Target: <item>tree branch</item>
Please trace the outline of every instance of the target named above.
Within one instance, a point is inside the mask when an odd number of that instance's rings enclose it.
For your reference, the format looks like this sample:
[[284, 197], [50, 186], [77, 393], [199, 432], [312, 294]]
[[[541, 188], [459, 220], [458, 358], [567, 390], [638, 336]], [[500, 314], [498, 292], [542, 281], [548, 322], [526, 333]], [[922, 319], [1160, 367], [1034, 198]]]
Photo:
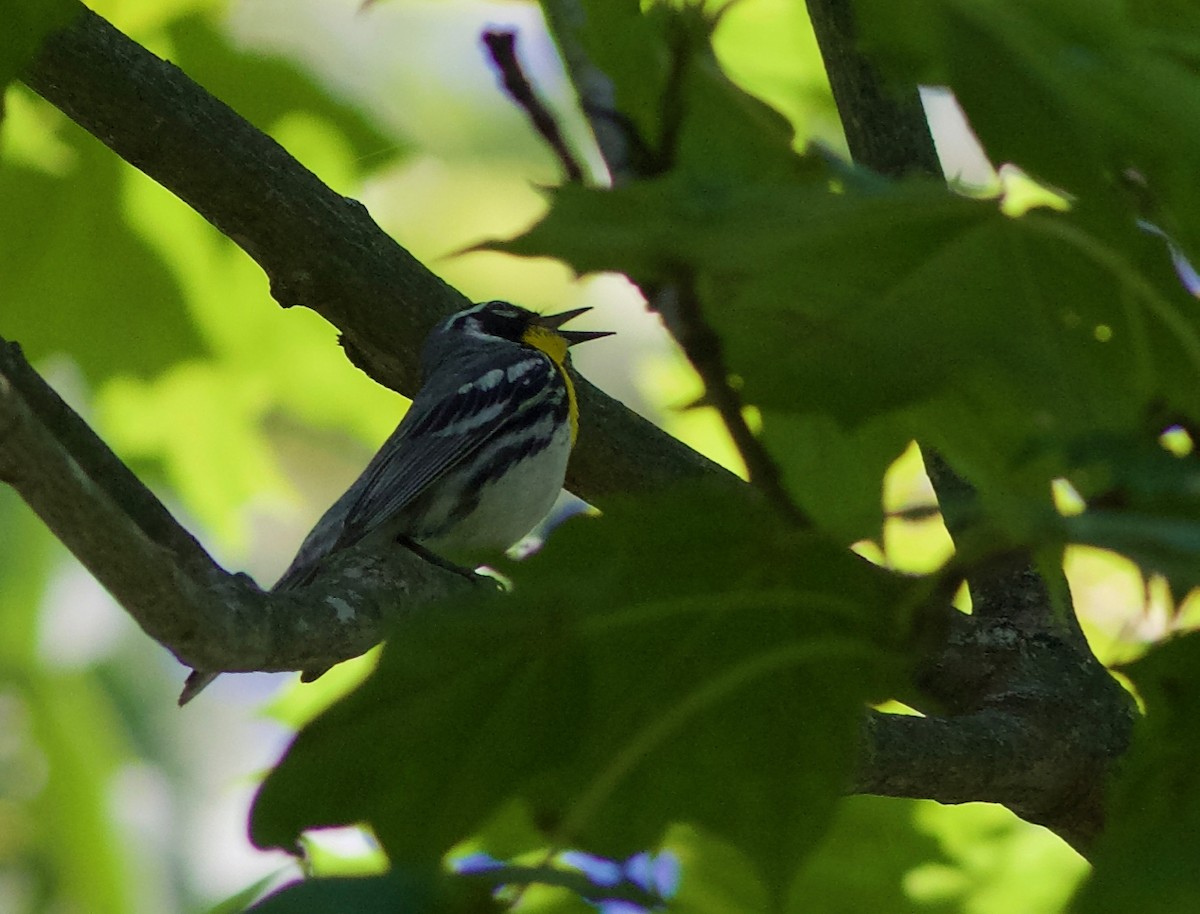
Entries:
[[860, 51], [852, 7], [849, 0], [806, 0], [810, 18], [826, 70], [852, 159], [886, 176], [897, 178], [918, 174], [942, 178], [939, 160], [916, 87], [901, 90], [885, 84], [872, 64]]
[[1137, 711], [1132, 698], [1095, 659], [1085, 643], [1063, 635], [1057, 626], [1035, 632], [1002, 619], [982, 619], [955, 612], [944, 648], [922, 671], [922, 686], [935, 694], [945, 708], [945, 716], [921, 717], [872, 713], [864, 724], [863, 747], [852, 791], [889, 796], [934, 799], [944, 803], [999, 802], [1027, 820], [1051, 829], [1085, 856], [1104, 825], [1104, 790], [1112, 767], [1127, 749]]
[[[922, 662], [917, 684], [951, 716], [939, 718], [891, 718], [877, 714], [867, 722], [858, 787], [862, 792], [929, 797], [949, 803], [984, 800], [1002, 803], [1027, 820], [1048, 826], [1083, 853], [1103, 828], [1103, 792], [1111, 771], [1128, 746], [1137, 710], [1130, 697], [1093, 655], [1071, 610], [1056, 612], [1049, 587], [1029, 554], [1023, 553], [970, 574], [973, 615], [951, 614], [947, 626], [948, 641]], [[892, 178], [915, 174], [942, 177], [941, 167], [916, 87], [900, 90], [886, 84], [859, 47], [850, 0], [806, 0], [853, 159]], [[958, 541], [968, 522], [961, 509], [975, 498], [973, 489], [937, 453], [925, 450], [925, 463], [951, 534]], [[1058, 589], [1069, 599], [1069, 592], [1059, 574]]]
[[[420, 343], [437, 321], [468, 302], [385, 234], [359, 202], [337, 195], [271, 139], [190, 80], [180, 69], [148, 52], [93, 13], [82, 9], [72, 25], [50, 37], [22, 76], [25, 83], [128, 161], [193, 207], [250, 255], [270, 278], [272, 296], [283, 306], [305, 305], [323, 316], [341, 331], [341, 341], [352, 361], [379, 382], [402, 393], [413, 393], [418, 383]], [[734, 477], [586, 382], [578, 378], [581, 429], [566, 483], [573, 492], [594, 503], [616, 493], [660, 488], [691, 476]]]
[[381, 556], [354, 549], [330, 562], [313, 586], [285, 594], [266, 594], [244, 575], [231, 575], [219, 567], [153, 496], [30, 367], [16, 345], [0, 340], [0, 480], [9, 484], [149, 634], [191, 667], [230, 671], [321, 669], [362, 653], [378, 643], [397, 614], [471, 589], [462, 576], [425, 562], [407, 550], [397, 549]]
[[[382, 232], [359, 203], [336, 194], [274, 142], [169, 64], [138, 45], [83, 7], [70, 26], [50, 36], [22, 77], [26, 83], [121, 156], [189, 203], [258, 262], [270, 279], [273, 296], [285, 307], [304, 303], [339, 327], [348, 356], [378, 381], [411, 393], [418, 379], [418, 345], [434, 322], [467, 302]], [[330, 563], [313, 586], [285, 595], [264, 594], [245, 577], [224, 572], [74, 413], [30, 369], [15, 346], [3, 345], [0, 477], [10, 484], [148, 633], [189, 666], [222, 671], [320, 669], [361, 653], [380, 641], [393, 614], [464, 590], [467, 582], [400, 549], [377, 557], [352, 551]], [[593, 502], [611, 493], [660, 486], [693, 475], [735, 478], [579, 378], [583, 428], [568, 483]]]
[[630, 137], [618, 117], [614, 84], [607, 74], [594, 65], [584, 49], [580, 33], [586, 26], [586, 13], [580, 0], [543, 0], [541, 7], [557, 46], [570, 82], [574, 87], [582, 111], [590, 126], [603, 160], [608, 170], [611, 186], [619, 186], [637, 178], [632, 162]]
[[482, 42], [487, 49], [505, 92], [526, 114], [535, 130], [554, 153], [563, 169], [565, 180], [569, 183], [583, 183], [584, 171], [569, 147], [552, 113], [537, 94], [521, 66], [516, 54], [517, 31], [511, 30], [486, 30], [482, 36]]

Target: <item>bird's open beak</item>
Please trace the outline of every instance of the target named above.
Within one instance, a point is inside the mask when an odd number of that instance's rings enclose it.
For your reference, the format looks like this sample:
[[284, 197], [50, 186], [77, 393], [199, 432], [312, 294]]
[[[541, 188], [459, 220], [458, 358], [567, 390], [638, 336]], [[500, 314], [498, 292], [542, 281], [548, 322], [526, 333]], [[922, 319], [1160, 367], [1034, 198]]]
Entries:
[[538, 324], [554, 331], [564, 338], [569, 346], [591, 340], [613, 335], [614, 331], [577, 331], [560, 329], [562, 325], [588, 311], [592, 309], [588, 306], [552, 315], [537, 315], [534, 320]]

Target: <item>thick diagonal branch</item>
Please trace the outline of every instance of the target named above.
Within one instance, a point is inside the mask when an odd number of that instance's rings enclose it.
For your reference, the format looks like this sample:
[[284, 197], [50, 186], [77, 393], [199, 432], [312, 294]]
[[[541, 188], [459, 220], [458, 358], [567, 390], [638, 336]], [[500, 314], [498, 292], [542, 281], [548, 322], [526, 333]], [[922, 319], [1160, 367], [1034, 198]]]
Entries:
[[[400, 392], [412, 394], [418, 381], [418, 347], [430, 328], [445, 315], [464, 306], [467, 301], [384, 233], [360, 203], [335, 193], [271, 139], [188, 78], [178, 68], [147, 51], [93, 13], [82, 9], [72, 26], [51, 36], [22, 76], [24, 82], [128, 161], [186, 202], [251, 255], [270, 279], [272, 295], [282, 306], [303, 305], [321, 314], [339, 329], [349, 358], [376, 380]], [[566, 483], [577, 494], [595, 503], [612, 493], [659, 488], [691, 475], [732, 476], [580, 378], [581, 430]]]

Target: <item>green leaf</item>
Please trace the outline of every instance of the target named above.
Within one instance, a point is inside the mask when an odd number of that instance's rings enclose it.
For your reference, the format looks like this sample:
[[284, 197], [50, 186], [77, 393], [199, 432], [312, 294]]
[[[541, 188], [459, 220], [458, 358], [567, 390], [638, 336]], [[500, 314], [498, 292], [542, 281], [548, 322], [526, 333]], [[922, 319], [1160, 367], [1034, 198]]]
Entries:
[[722, 188], [676, 176], [607, 192], [567, 187], [556, 193], [552, 212], [526, 235], [497, 247], [519, 254], [558, 256], [579, 271], [620, 270], [643, 282], [670, 282], [679, 269], [690, 268], [700, 275], [707, 317], [721, 333], [731, 368], [744, 380], [746, 400], [762, 407], [797, 412], [824, 412], [847, 424], [930, 397], [941, 384], [962, 384], [961, 368], [978, 368], [977, 344], [1014, 339], [1008, 350], [1020, 359], [1029, 334], [1017, 334], [1011, 314], [1014, 285], [1010, 264], [993, 262], [993, 249], [1004, 249], [1010, 222], [991, 206], [953, 196], [934, 184], [899, 185], [888, 193], [860, 196], [833, 194], [816, 174], [809, 181]]
[[795, 157], [798, 174], [787, 179], [733, 184], [709, 177], [676, 172], [663, 178], [635, 182], [612, 190], [569, 185], [552, 190], [552, 210], [525, 234], [511, 241], [489, 243], [488, 247], [526, 256], [553, 256], [563, 260], [581, 274], [615, 269], [643, 282], [668, 281], [679, 266], [694, 264], [715, 275], [743, 278], [781, 252], [805, 227], [818, 226], [829, 205], [828, 176], [822, 159], [815, 157]]
[[531, 854], [544, 851], [549, 843], [549, 839], [526, 804], [518, 799], [501, 806], [470, 838], [453, 849], [452, 858], [458, 859], [472, 855], [483, 855], [494, 860], [510, 860], [524, 856], [529, 860]]
[[[934, 838], [939, 848], [934, 855], [925, 850], [926, 861], [919, 863], [910, 856], [912, 868], [903, 876], [903, 885], [910, 902], [908, 908], [921, 911], [1020, 912], [1024, 914], [1059, 914], [1089, 870], [1088, 863], [1052, 832], [1020, 819], [1004, 807], [988, 803], [971, 803], [949, 806], [928, 800], [911, 802], [913, 838], [928, 848], [923, 838]], [[893, 841], [903, 846], [905, 839], [901, 834], [893, 834]], [[903, 858], [903, 850], [891, 853], [892, 859]], [[882, 900], [875, 905], [888, 909]], [[873, 906], [864, 898], [864, 908]]]
[[3, 253], [3, 304], [0, 310], [0, 334], [20, 342], [32, 361], [61, 353], [68, 353], [95, 384], [118, 372], [149, 376], [181, 359], [199, 354], [203, 348], [187, 315], [180, 285], [149, 245], [130, 228], [122, 216], [127, 182], [149, 180], [127, 168], [96, 140], [72, 125], [63, 125], [62, 136], [75, 154], [66, 174], [59, 176], [6, 162], [0, 170], [0, 249]]
[[1157, 51], [1171, 55], [1194, 73], [1200, 73], [1200, 10], [1189, 0], [1134, 0], [1126, 5], [1127, 15], [1144, 29], [1148, 42]]
[[[578, 36], [590, 61], [614, 83], [616, 110], [635, 130], [637, 147], [630, 152], [640, 174], [658, 173], [671, 168], [724, 181], [791, 174], [799, 162], [793, 151], [793, 128], [786, 118], [770, 106], [739, 88], [722, 70], [710, 45], [715, 19], [698, 4], [651, 3], [644, 10], [637, 0], [587, 0], [583, 5], [586, 18]], [[574, 23], [559, 22], [555, 4], [545, 4], [548, 20], [557, 29], [574, 30]]]
[[840, 792], [855, 748], [863, 702], [899, 689], [904, 673], [893, 649], [904, 618], [905, 583], [826, 540], [789, 530], [735, 494], [693, 489], [613, 508], [601, 519], [577, 521], [557, 534], [542, 556], [512, 572], [519, 582], [514, 594], [414, 615], [392, 634], [377, 672], [361, 689], [306, 728], [262, 789], [252, 815], [252, 837], [259, 846], [290, 846], [302, 829], [367, 820], [395, 863], [431, 870], [452, 845], [473, 833], [504, 802], [524, 796], [558, 841], [615, 859], [656, 845], [666, 824], [692, 822], [750, 853], [776, 891], [821, 836]]
[[1094, 872], [1071, 908], [1080, 914], [1103, 914], [1134, 910], [1189, 911], [1200, 893], [1200, 873], [1194, 865], [1194, 837], [1200, 828], [1200, 787], [1195, 776], [1196, 759], [1200, 754], [1200, 709], [1195, 698], [1200, 692], [1200, 635], [1191, 634], [1162, 645], [1123, 670], [1135, 685], [1145, 705], [1145, 716], [1136, 723], [1132, 747], [1123, 758], [1109, 796], [1106, 826], [1093, 854]]
[[[797, 914], [834, 914], [845, 911], [896, 911], [916, 909], [904, 890], [905, 877], [914, 867], [941, 858], [936, 842], [915, 827], [914, 815], [919, 806], [916, 801], [868, 796], [847, 797], [839, 806], [828, 840], [806, 863], [791, 889], [789, 909]], [[936, 912], [947, 909], [937, 905], [918, 909]]]
[[394, 872], [382, 876], [311, 879], [293, 883], [268, 896], [247, 910], [247, 914], [339, 914], [344, 911], [359, 914], [433, 914], [437, 912], [499, 910], [482, 898], [475, 899], [476, 904], [470, 907], [457, 905], [438, 898], [432, 887], [423, 880], [409, 878]]
[[[1113, 193], [1112, 176], [1132, 167], [1147, 187], [1148, 215], [1194, 255], [1200, 252], [1200, 221], [1192, 204], [1199, 190], [1195, 165], [1200, 153], [1200, 75], [1195, 68], [1198, 21], [1196, 15], [1172, 18], [1169, 42], [1164, 43], [1162, 25], [1167, 13], [1148, 4], [1135, 5], [1152, 11], [1142, 19], [1131, 12], [1136, 6], [1111, 0], [924, 0], [902, 6], [878, 0], [857, 0], [866, 45], [909, 82], [946, 82], [954, 91], [990, 157], [997, 162], [1013, 162], [1046, 181], [1121, 212], [1128, 202]], [[1157, 27], [1145, 28], [1138, 18]]]
[[[745, 399], [771, 413], [824, 414], [843, 426], [857, 426], [874, 417], [902, 416], [911, 437], [955, 439], [963, 451], [960, 460], [1010, 469], [1033, 436], [1062, 439], [1081, 431], [1137, 427], [1145, 410], [1164, 400], [1191, 415], [1200, 394], [1200, 313], [1168, 272], [1165, 254], [1155, 240], [1094, 218], [1094, 214], [1004, 216], [993, 203], [960, 198], [931, 183], [905, 183], [867, 194], [830, 193], [821, 179], [727, 189], [673, 176], [609, 192], [568, 187], [556, 193], [552, 211], [528, 233], [499, 247], [517, 253], [559, 256], [580, 271], [620, 270], [643, 282], [668, 282], [684, 268], [698, 276], [707, 319], [720, 331], [729, 365], [742, 380]], [[956, 424], [965, 417], [971, 434], [961, 434]]]
[[678, 894], [671, 899], [671, 909], [692, 914], [764, 914], [772, 908], [771, 894], [763, 883], [753, 861], [735, 847], [694, 826], [676, 825], [668, 830], [662, 846], [679, 860], [682, 873]]
[[1180, 598], [1200, 584], [1200, 460], [1194, 453], [1178, 457], [1149, 437], [1136, 438], [1093, 436], [1076, 441], [1071, 449], [1076, 465], [1069, 477], [1084, 498], [1098, 502], [1080, 514], [1062, 519], [1066, 541], [1113, 550], [1136, 562], [1146, 575], [1163, 575]]
[[801, 414], [785, 411], [771, 411], [764, 415], [762, 438], [782, 469], [785, 484], [807, 514], [821, 528], [848, 545], [860, 539], [880, 539], [883, 520], [883, 476], [908, 445], [912, 436], [902, 424], [890, 421], [874, 421], [846, 430], [832, 417], [819, 413]]
[[1051, 832], [1023, 821], [1001, 806], [982, 803], [943, 805], [935, 802], [855, 795], [843, 800], [827, 841], [808, 861], [791, 890], [789, 910], [798, 914], [839, 914], [864, 911], [911, 911], [926, 914], [952, 914], [956, 912], [1020, 912], [1024, 914], [1059, 914], [1088, 867], [1085, 862]]

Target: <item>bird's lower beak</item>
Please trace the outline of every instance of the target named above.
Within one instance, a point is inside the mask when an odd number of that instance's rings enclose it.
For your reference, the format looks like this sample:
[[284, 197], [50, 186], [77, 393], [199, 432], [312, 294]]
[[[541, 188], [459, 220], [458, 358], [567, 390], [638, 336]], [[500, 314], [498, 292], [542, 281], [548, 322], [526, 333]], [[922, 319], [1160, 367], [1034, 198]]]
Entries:
[[538, 324], [554, 331], [564, 338], [569, 346], [591, 340], [613, 335], [614, 331], [577, 331], [560, 329], [562, 325], [588, 311], [592, 310], [591, 307], [584, 307], [550, 315], [540, 315], [535, 319]]

